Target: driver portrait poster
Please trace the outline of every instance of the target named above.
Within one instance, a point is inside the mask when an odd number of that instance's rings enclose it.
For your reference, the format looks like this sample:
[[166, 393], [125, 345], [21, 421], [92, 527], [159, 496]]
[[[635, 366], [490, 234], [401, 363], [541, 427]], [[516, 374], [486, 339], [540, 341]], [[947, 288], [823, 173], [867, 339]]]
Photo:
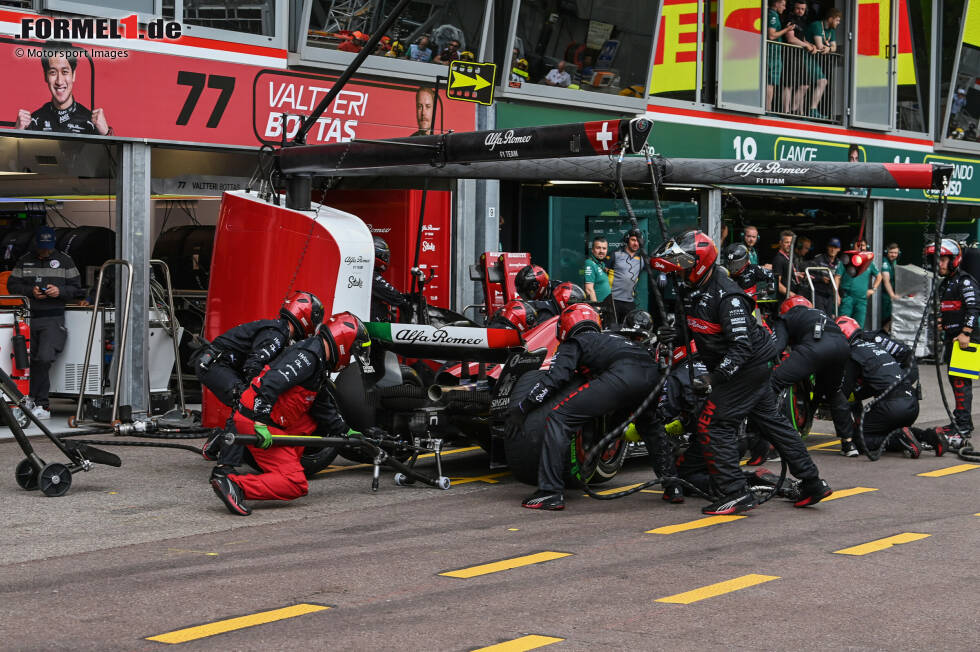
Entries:
[[[278, 145], [297, 134], [303, 116], [309, 115], [338, 79], [339, 73], [309, 74], [234, 62], [99, 45], [0, 37], [0, 65], [5, 91], [0, 97], [0, 130], [130, 138], [153, 141], [255, 147], [265, 144]], [[419, 130], [418, 97], [432, 97], [431, 86], [420, 93], [420, 84], [353, 78], [343, 89], [307, 134], [307, 144], [346, 142], [359, 138], [408, 137]], [[439, 124], [446, 130], [466, 131], [474, 129], [475, 115], [471, 106], [439, 101]]]

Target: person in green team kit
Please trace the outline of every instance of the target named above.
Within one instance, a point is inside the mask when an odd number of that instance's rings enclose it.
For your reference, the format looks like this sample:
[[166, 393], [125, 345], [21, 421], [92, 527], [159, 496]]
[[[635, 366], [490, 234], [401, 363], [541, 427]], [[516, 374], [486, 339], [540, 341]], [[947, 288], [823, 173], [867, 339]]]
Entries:
[[606, 266], [608, 247], [608, 242], [606, 238], [601, 236], [596, 236], [592, 242], [590, 253], [585, 262], [584, 275], [584, 288], [587, 300], [598, 303], [604, 301], [611, 292], [608, 271]]
[[[818, 54], [825, 54], [837, 52], [836, 33], [842, 18], [842, 11], [832, 8], [827, 11], [825, 19], [812, 22], [808, 27], [806, 33], [807, 40], [816, 46]], [[811, 79], [815, 81], [811, 96], [809, 116], [821, 119], [827, 118], [818, 111], [818, 106], [827, 87], [828, 80], [822, 68], [814, 58], [808, 58], [808, 73]]]
[[[774, 47], [771, 43], [768, 46], [767, 61], [766, 111], [772, 111], [773, 100], [776, 86], [781, 83], [782, 63], [782, 53], [780, 48]], [[771, 42], [781, 43], [785, 41], [785, 35], [793, 29], [793, 24], [783, 27], [783, 22], [780, 16], [786, 7], [786, 0], [769, 0], [768, 4], [767, 27], [767, 39]]]
[[882, 329], [891, 332], [892, 305], [892, 300], [898, 296], [896, 289], [896, 271], [897, 259], [900, 254], [900, 249], [897, 243], [892, 243], [887, 246], [885, 257], [883, 261], [881, 279], [885, 291], [882, 298]]
[[[882, 278], [876, 265], [872, 262], [857, 274], [853, 268], [847, 269], [841, 260], [837, 265], [835, 276], [842, 295], [838, 315], [852, 317], [864, 329], [868, 301], [880, 285]], [[854, 249], [860, 252], [867, 251], [867, 244], [865, 240], [860, 240], [855, 243]]]

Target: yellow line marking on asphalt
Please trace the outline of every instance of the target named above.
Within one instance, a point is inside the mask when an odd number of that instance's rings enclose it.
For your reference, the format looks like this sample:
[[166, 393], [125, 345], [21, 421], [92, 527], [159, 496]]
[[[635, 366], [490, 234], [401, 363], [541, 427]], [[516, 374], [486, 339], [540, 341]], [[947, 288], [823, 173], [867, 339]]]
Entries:
[[931, 536], [930, 534], [912, 533], [902, 533], [900, 534], [859, 545], [835, 551], [834, 554], [842, 554], [856, 556], [861, 556], [880, 551], [890, 548], [896, 545], [908, 543], [920, 540]]
[[519, 531], [519, 528], [508, 528], [508, 531], [510, 531], [514, 532]]
[[747, 465], [748, 460], [742, 460], [739, 462], [739, 466], [743, 466]]
[[174, 548], [167, 548], [167, 552], [185, 553], [198, 554], [202, 554], [208, 556], [217, 556], [220, 554], [216, 552], [201, 551], [199, 550], [186, 549]]
[[447, 572], [439, 573], [439, 575], [465, 579], [526, 566], [550, 561], [570, 556], [571, 553], [547, 551], [503, 560]]
[[837, 437], [837, 435], [828, 433], [824, 433], [816, 432], [811, 431], [807, 436], [818, 436]]
[[641, 493], [662, 494], [663, 492], [662, 490], [644, 489], [639, 491]]
[[656, 528], [645, 532], [651, 534], [670, 534], [687, 531], [739, 520], [748, 517], [740, 515], [717, 515], [703, 518], [688, 522]]
[[941, 477], [980, 468], [980, 465], [976, 464], [963, 464], [918, 474], [917, 475], [921, 477]]
[[493, 645], [476, 649], [471, 652], [523, 652], [535, 649], [563, 641], [566, 639], [540, 635], [528, 635], [519, 638]]
[[[630, 485], [593, 492], [598, 495], [608, 495], [622, 491], [626, 491], [634, 488], [639, 486], [645, 483], [635, 483]], [[586, 497], [591, 497], [587, 494], [582, 494]]]
[[490, 484], [495, 484], [499, 483], [499, 478], [511, 475], [509, 471], [499, 473], [470, 477], [451, 477], [450, 479], [453, 485], [457, 485], [475, 482], [482, 482]]
[[829, 441], [807, 447], [807, 450], [820, 450], [829, 448], [833, 446], [839, 446], [839, 441]]
[[282, 620], [329, 609], [330, 607], [319, 605], [303, 603], [292, 606], [223, 620], [207, 624], [178, 630], [159, 635], [149, 637], [145, 640], [173, 644], [183, 643], [254, 626]]
[[[331, 465], [325, 469], [318, 472], [318, 474], [324, 474], [363, 468], [372, 468], [374, 464], [356, 464], [347, 466], [339, 465]], [[442, 452], [443, 457], [450, 455], [482, 449], [478, 446], [447, 450]], [[434, 457], [434, 453], [421, 454], [418, 459], [422, 459]]]
[[722, 582], [655, 600], [657, 602], [680, 604], [689, 604], [709, 598], [718, 596], [753, 586], [774, 580], [780, 579], [781, 577], [756, 574], [750, 574]]
[[877, 488], [857, 487], [840, 490], [835, 490], [831, 496], [823, 499], [824, 502], [869, 492], [877, 491]]

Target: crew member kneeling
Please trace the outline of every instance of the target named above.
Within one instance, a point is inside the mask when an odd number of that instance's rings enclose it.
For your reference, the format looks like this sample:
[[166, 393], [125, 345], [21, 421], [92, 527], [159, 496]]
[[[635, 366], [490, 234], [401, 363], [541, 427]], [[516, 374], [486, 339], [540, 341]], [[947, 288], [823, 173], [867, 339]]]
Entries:
[[696, 379], [693, 389], [707, 398], [698, 420], [697, 437], [713, 481], [722, 498], [701, 510], [704, 514], [718, 515], [735, 514], [752, 509], [758, 504], [740, 469], [737, 430], [741, 421], [748, 417], [761, 436], [772, 444], [787, 463], [791, 472], [801, 480], [800, 497], [795, 506], [804, 507], [818, 502], [832, 494], [830, 486], [821, 478], [798, 434], [779, 411], [769, 381], [769, 363], [777, 354], [772, 338], [752, 317], [752, 300], [715, 264], [718, 253], [713, 241], [704, 233], [692, 229], [663, 244], [651, 258], [651, 264], [655, 269], [675, 275], [686, 315], [686, 321], [708, 374]]
[[[912, 458], [918, 458], [922, 450], [916, 434], [933, 447], [937, 456], [942, 456], [948, 445], [943, 435], [933, 430], [913, 430], [912, 426], [918, 416], [919, 410], [917, 394], [905, 370], [884, 348], [861, 336], [857, 321], [849, 317], [839, 317], [836, 322], [850, 342], [850, 356], [845, 367], [841, 393], [843, 398], [853, 393], [857, 400], [881, 397], [862, 417], [864, 446], [875, 452], [884, 446], [887, 451], [900, 451]], [[832, 409], [835, 426], [845, 430], [840, 435], [849, 439], [853, 433], [853, 420], [845, 400], [833, 403]]]
[[538, 490], [522, 502], [523, 507], [534, 509], [559, 510], [565, 508], [563, 472], [571, 438], [582, 425], [593, 419], [622, 408], [634, 408], [653, 388], [659, 377], [658, 365], [646, 348], [623, 337], [601, 332], [601, 322], [598, 312], [587, 304], [579, 303], [563, 308], [557, 323], [557, 336], [560, 343], [547, 374], [533, 386], [527, 396], [518, 402], [514, 396], [507, 416], [509, 424], [520, 425], [529, 411], [538, 408], [567, 385], [577, 371], [589, 380], [566, 391], [563, 398], [554, 406], [546, 419], [538, 475]]
[[308, 486], [301, 462], [303, 447], [271, 447], [273, 435], [309, 435], [334, 436], [351, 433], [327, 389], [330, 374], [346, 367], [354, 356], [364, 365], [369, 359], [371, 342], [364, 324], [348, 311], [332, 316], [318, 327], [315, 335], [289, 347], [271, 366], [267, 366], [243, 393], [234, 416], [234, 425], [237, 433], [257, 435], [261, 445], [246, 447], [263, 473], [255, 474], [232, 474], [227, 467], [217, 466], [211, 476], [211, 487], [233, 515], [247, 515], [252, 512], [244, 500], [291, 500], [306, 495]]

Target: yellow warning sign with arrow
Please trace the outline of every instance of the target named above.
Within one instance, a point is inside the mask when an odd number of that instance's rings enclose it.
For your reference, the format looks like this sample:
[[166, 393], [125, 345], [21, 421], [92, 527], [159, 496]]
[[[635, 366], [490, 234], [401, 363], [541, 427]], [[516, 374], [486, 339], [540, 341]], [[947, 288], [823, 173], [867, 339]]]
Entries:
[[472, 102], [488, 105], [493, 104], [493, 95], [496, 70], [496, 63], [482, 62], [453, 61], [450, 65], [450, 71], [447, 95], [449, 99]]

